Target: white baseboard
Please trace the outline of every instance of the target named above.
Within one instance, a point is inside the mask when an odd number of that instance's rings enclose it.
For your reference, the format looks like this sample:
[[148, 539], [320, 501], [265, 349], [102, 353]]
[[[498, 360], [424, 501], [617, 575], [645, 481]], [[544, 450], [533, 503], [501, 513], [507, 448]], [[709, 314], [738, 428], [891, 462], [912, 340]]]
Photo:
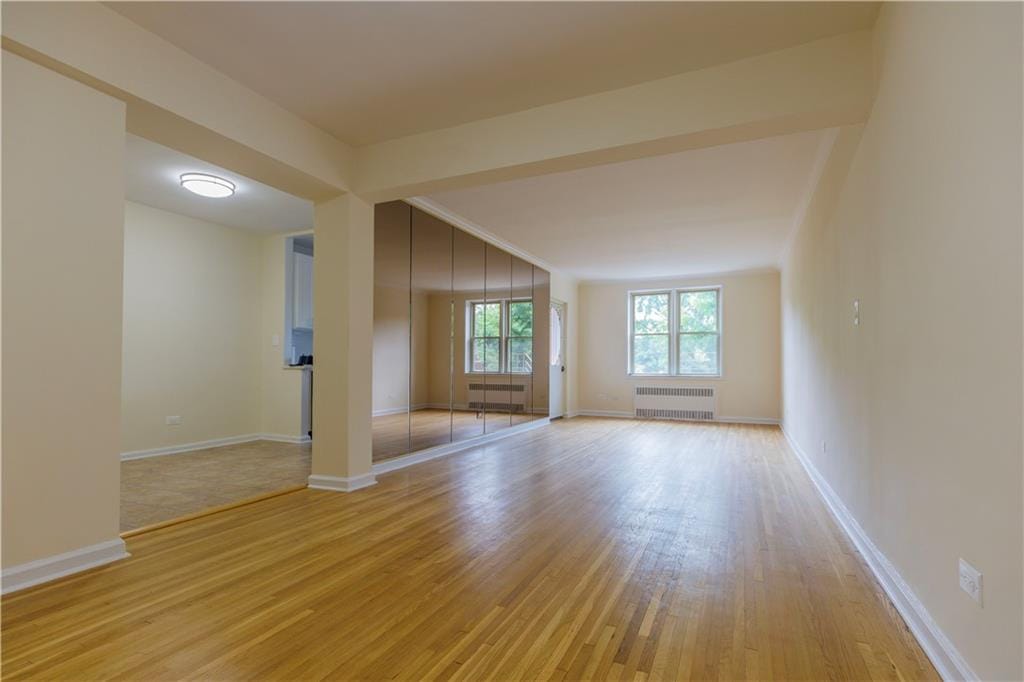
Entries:
[[749, 417], [738, 417], [719, 416], [712, 421], [722, 423], [748, 424], [753, 425], [779, 425], [779, 419], [773, 418]]
[[338, 477], [322, 475], [310, 475], [308, 479], [308, 487], [314, 489], [324, 490], [336, 492], [352, 492], [376, 484], [376, 479], [373, 473], [352, 477]]
[[404, 413], [408, 410], [405, 406], [400, 407], [392, 408], [385, 408], [372, 411], [372, 417], [385, 416]]
[[209, 440], [151, 449], [126, 452], [120, 455], [121, 462], [159, 456], [185, 453], [198, 450], [263, 440], [297, 444], [311, 442], [309, 436], [292, 436], [283, 434], [257, 433]]
[[248, 434], [244, 435], [208, 440], [164, 447], [121, 453], [121, 461], [126, 461], [151, 457], [189, 452], [202, 449], [237, 444], [259, 440], [262, 436], [259, 434]]
[[613, 418], [635, 418], [634, 412], [605, 410], [596, 410], [582, 409], [575, 412], [572, 416], [610, 417]]
[[124, 542], [120, 537], [112, 540], [100, 543], [4, 569], [0, 578], [2, 585], [1, 593], [5, 594], [26, 588], [129, 557]]
[[309, 443], [312, 439], [308, 436], [296, 436], [283, 434], [263, 433], [258, 435], [258, 440], [296, 444]]
[[976, 680], [980, 679], [934, 620], [892, 563], [875, 545], [842, 501], [788, 432], [783, 424], [782, 430], [788, 443], [835, 519], [865, 560], [874, 575], [907, 624], [909, 628], [943, 680]]
[[[702, 421], [709, 421], [713, 423], [740, 424], [758, 424], [779, 425], [779, 419], [752, 417], [731, 417], [721, 416], [711, 420], [699, 420]], [[637, 419], [632, 411], [587, 410], [579, 410], [570, 416], [587, 416], [632, 419]]]
[[500, 430], [496, 432], [457, 442], [444, 444], [405, 455], [389, 459], [373, 465], [372, 470], [374, 474], [383, 474], [448, 455], [474, 447], [486, 444], [550, 424], [550, 419], [537, 419], [532, 421]]

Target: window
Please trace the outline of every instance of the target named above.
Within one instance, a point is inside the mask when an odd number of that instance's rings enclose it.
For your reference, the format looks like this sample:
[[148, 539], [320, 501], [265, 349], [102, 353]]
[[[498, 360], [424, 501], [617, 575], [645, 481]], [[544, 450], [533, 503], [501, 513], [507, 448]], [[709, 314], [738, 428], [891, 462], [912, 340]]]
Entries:
[[637, 375], [716, 376], [721, 374], [720, 288], [706, 288], [630, 293], [629, 346], [629, 373]]
[[512, 373], [532, 373], [533, 327], [533, 306], [532, 301], [510, 301], [508, 305], [509, 313], [508, 317], [509, 321], [508, 333], [506, 341], [506, 355], [508, 359], [508, 371]]
[[471, 306], [471, 326], [470, 341], [471, 357], [470, 372], [501, 372], [501, 345], [502, 313], [503, 305], [499, 302], [488, 303], [474, 302]]
[[638, 295], [633, 295], [632, 316], [632, 336], [633, 340], [632, 357], [632, 372], [638, 374], [670, 374], [670, 292]]
[[533, 332], [533, 305], [531, 300], [502, 300], [484, 302], [472, 301], [467, 304], [467, 315], [469, 322], [467, 371], [481, 373], [532, 373]]
[[676, 373], [684, 375], [719, 375], [719, 289], [678, 291], [679, 311], [678, 364]]

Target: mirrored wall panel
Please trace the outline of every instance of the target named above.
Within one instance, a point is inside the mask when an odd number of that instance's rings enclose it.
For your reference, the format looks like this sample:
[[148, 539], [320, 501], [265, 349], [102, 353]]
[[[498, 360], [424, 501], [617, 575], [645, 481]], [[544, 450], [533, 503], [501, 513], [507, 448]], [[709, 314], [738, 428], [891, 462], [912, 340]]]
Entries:
[[[551, 347], [551, 315], [550, 274], [545, 270], [534, 266], [533, 276], [534, 323], [533, 351], [533, 417], [546, 419], [550, 416], [549, 403], [549, 393], [552, 369], [559, 370], [554, 358]], [[560, 381], [561, 377], [555, 377]]]
[[375, 461], [463, 441], [547, 417], [549, 364], [548, 343], [549, 273], [401, 201], [377, 205], [375, 212], [375, 246], [373, 428]]
[[533, 419], [534, 366], [534, 313], [533, 290], [533, 265], [513, 255], [511, 261], [511, 287], [507, 318], [507, 336], [505, 344], [506, 359], [510, 388], [510, 421], [513, 426]]
[[417, 451], [451, 442], [451, 347], [452, 227], [429, 214], [412, 209], [410, 277], [411, 286], [410, 325], [411, 350], [410, 373], [410, 451]]
[[402, 202], [392, 202], [375, 206], [374, 282], [373, 421], [373, 456], [376, 461], [410, 452], [410, 352], [411, 348], [410, 323], [410, 207]]
[[[485, 366], [483, 343], [475, 339], [474, 330], [483, 331], [482, 311], [473, 303], [484, 300], [486, 263], [486, 243], [474, 236], [455, 228], [453, 236], [453, 270], [452, 339], [453, 440], [457, 441], [480, 436], [484, 434], [484, 386], [479, 377], [484, 372]], [[475, 347], [475, 352], [469, 351]]]
[[482, 308], [482, 315], [474, 312], [474, 344], [473, 352], [481, 351], [482, 363], [485, 369], [481, 378], [484, 384], [483, 402], [485, 406], [485, 434], [510, 427], [511, 377], [508, 373], [507, 345], [508, 311], [511, 294], [511, 255], [495, 246], [488, 243], [486, 253], [486, 286], [484, 300], [477, 304], [478, 311]]

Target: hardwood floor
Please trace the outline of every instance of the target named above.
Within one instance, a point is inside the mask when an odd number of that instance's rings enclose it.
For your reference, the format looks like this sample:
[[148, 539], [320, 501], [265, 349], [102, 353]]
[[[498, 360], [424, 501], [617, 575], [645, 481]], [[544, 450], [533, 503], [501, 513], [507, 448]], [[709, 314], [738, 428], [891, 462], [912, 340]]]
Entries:
[[121, 462], [121, 486], [120, 527], [123, 532], [274, 491], [306, 483], [311, 469], [311, 445], [261, 441], [255, 441], [183, 453]]
[[130, 560], [3, 598], [3, 676], [8, 679], [439, 679], [718, 679], [937, 679], [937, 674], [833, 521], [776, 428], [578, 418], [379, 477], [379, 485], [350, 494], [305, 490], [129, 539]]

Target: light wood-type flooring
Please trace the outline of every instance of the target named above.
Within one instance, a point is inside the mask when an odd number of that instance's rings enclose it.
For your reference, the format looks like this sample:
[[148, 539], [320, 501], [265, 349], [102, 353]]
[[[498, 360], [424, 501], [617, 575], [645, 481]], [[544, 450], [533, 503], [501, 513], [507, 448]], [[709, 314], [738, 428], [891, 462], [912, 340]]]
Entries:
[[4, 679], [263, 679], [668, 680], [857, 680], [936, 679], [936, 673], [824, 506], [776, 427], [577, 418], [378, 477], [378, 485], [349, 494], [303, 490], [130, 538], [128, 560], [2, 598], [2, 659]]

